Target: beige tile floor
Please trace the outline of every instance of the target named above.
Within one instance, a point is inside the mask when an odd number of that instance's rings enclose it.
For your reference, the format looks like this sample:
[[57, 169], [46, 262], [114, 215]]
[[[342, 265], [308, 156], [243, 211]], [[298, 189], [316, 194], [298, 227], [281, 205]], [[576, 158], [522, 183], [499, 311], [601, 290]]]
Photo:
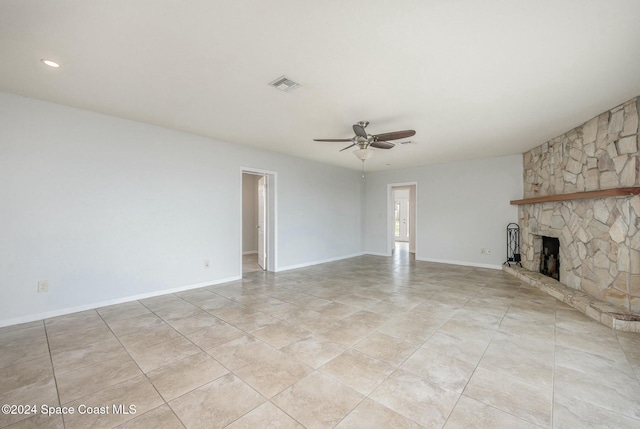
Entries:
[[258, 263], [258, 254], [249, 254], [247, 255], [243, 255], [242, 260], [243, 274], [249, 273], [257, 271], [263, 271], [263, 270]]
[[[0, 427], [64, 428], [289, 428], [602, 428], [640, 428], [640, 335], [612, 331], [500, 271], [414, 261], [400, 251], [392, 258], [367, 256], [276, 274], [261, 272], [248, 273], [242, 281], [153, 298], [0, 329], [0, 404], [38, 405], [37, 415], [0, 414]], [[82, 414], [80, 408], [113, 406], [136, 407], [136, 413]], [[75, 414], [45, 416], [40, 413], [42, 405], [75, 407]]]

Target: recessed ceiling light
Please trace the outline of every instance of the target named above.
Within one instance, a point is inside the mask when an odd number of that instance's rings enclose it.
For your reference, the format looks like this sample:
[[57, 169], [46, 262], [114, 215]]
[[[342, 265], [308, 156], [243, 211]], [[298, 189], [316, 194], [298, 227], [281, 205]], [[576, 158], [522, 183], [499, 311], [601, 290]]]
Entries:
[[45, 59], [41, 59], [41, 62], [50, 67], [54, 68], [58, 68], [61, 66], [58, 63], [51, 60]]

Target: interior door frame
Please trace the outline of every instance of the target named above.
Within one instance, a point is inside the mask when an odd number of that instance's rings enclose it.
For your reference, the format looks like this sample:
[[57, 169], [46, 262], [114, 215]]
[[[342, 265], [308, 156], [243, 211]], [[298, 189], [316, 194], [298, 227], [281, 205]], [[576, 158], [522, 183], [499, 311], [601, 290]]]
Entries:
[[[395, 203], [393, 193], [394, 188], [398, 188], [415, 186], [415, 206], [413, 211], [410, 209], [409, 218], [413, 217], [414, 221], [413, 228], [410, 228], [410, 236], [409, 240], [411, 241], [411, 235], [413, 235], [414, 241], [414, 250], [417, 260], [418, 238], [418, 181], [410, 182], [391, 183], [387, 184], [387, 243], [386, 248], [387, 256], [392, 256], [392, 252], [395, 240], [395, 225], [394, 213]], [[409, 199], [411, 202], [411, 191]]]
[[[277, 173], [276, 171], [267, 170], [251, 167], [240, 167], [240, 189], [242, 189], [242, 174], [248, 174], [260, 176], [264, 176], [266, 181], [265, 205], [266, 221], [266, 231], [265, 235], [267, 258], [266, 271], [275, 272], [277, 266], [278, 256], [277, 251], [278, 247], [277, 242]], [[240, 198], [240, 207], [239, 232], [240, 249], [242, 248], [242, 198]], [[239, 255], [239, 272], [242, 273], [242, 251], [240, 250]]]
[[266, 193], [268, 189], [268, 177], [263, 175], [258, 177], [257, 185], [258, 193], [258, 206], [257, 210], [258, 214], [257, 228], [258, 228], [257, 234], [258, 250], [258, 264], [263, 270], [267, 269], [268, 254], [267, 245], [267, 234], [269, 229], [267, 227], [267, 197]]

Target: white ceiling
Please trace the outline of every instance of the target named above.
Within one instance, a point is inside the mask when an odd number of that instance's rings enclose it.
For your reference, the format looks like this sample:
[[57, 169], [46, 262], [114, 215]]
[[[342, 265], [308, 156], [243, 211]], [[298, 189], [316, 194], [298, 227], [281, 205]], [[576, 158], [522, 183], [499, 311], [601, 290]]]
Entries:
[[[520, 153], [578, 125], [597, 114], [640, 94], [640, 0], [312, 0], [227, 0], [1, 0], [0, 5], [0, 90], [251, 146], [359, 170], [360, 162], [350, 151], [338, 152], [345, 144], [312, 142], [313, 138], [352, 138], [351, 124], [364, 119], [371, 122], [367, 130], [372, 134], [415, 128], [414, 144], [400, 145], [388, 151], [379, 150], [366, 166], [369, 171]], [[266, 85], [283, 74], [303, 86], [286, 94]], [[61, 62], [61, 69], [50, 69], [40, 62], [41, 57]]]

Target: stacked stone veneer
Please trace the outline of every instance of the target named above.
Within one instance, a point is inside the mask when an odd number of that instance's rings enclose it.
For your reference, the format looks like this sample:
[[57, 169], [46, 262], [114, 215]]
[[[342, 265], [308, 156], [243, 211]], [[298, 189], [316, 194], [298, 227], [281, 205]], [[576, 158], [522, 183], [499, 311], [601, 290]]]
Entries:
[[[560, 238], [560, 281], [567, 286], [582, 291], [595, 298], [612, 304], [623, 310], [640, 312], [640, 196], [585, 199], [555, 202], [519, 205], [519, 221], [521, 229], [521, 251], [524, 268], [538, 272], [543, 235]], [[523, 154], [524, 170], [524, 198], [636, 186], [640, 185], [638, 142], [638, 129], [640, 96], [629, 101], [588, 121], [584, 124]]]

